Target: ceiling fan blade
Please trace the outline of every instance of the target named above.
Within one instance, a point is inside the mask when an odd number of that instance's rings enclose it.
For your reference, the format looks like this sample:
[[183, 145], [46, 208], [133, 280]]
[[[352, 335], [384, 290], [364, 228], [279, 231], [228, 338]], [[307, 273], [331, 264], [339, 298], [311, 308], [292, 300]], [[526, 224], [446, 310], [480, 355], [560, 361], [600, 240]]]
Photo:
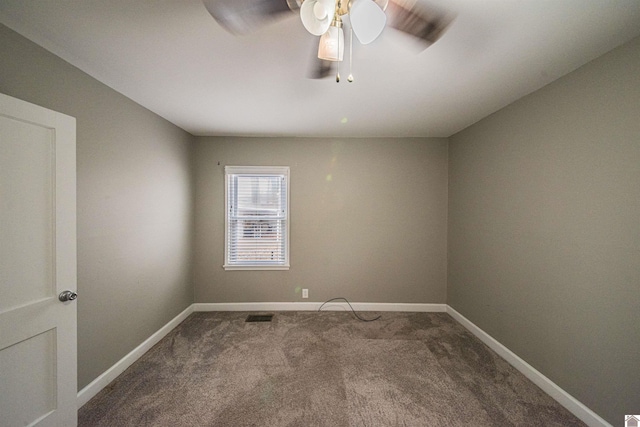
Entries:
[[208, 11], [221, 26], [233, 34], [246, 34], [274, 20], [283, 16], [287, 13], [299, 11], [301, 1], [295, 0], [203, 0], [204, 5]]
[[391, 27], [415, 37], [427, 45], [432, 44], [440, 38], [455, 17], [451, 14], [427, 5], [423, 3], [418, 3], [414, 0], [389, 0], [386, 11], [387, 15], [387, 24]]

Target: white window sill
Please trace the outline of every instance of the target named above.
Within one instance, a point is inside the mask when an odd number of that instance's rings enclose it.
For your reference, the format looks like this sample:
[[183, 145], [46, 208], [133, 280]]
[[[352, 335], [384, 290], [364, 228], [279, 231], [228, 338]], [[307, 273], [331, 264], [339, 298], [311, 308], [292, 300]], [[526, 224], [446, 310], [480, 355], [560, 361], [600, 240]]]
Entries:
[[288, 265], [269, 266], [267, 265], [242, 265], [244, 266], [236, 265], [223, 265], [224, 270], [242, 270], [249, 271], [254, 270], [252, 271], [261, 270], [289, 270], [290, 266]]

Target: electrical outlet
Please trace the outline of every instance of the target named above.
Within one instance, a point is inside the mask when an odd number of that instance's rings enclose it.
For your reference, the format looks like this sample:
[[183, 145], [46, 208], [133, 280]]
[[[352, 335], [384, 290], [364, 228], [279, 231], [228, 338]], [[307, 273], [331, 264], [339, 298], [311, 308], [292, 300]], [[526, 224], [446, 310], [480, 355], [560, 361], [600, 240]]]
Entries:
[[307, 298], [309, 297], [308, 293], [308, 289], [302, 289], [302, 298]]

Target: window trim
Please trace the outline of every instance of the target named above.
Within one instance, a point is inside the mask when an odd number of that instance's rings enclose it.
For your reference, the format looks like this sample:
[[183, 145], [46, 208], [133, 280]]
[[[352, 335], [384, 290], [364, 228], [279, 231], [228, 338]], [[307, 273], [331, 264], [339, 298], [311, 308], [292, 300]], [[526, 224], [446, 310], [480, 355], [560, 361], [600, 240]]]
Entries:
[[[290, 168], [287, 166], [225, 166], [224, 171], [225, 177], [224, 184], [225, 188], [224, 193], [225, 222], [224, 227], [225, 231], [224, 238], [224, 261], [223, 268], [226, 270], [290, 270], [290, 209]], [[232, 174], [255, 174], [284, 175], [286, 180], [286, 209], [285, 230], [285, 256], [284, 265], [234, 264], [229, 264], [229, 179]]]

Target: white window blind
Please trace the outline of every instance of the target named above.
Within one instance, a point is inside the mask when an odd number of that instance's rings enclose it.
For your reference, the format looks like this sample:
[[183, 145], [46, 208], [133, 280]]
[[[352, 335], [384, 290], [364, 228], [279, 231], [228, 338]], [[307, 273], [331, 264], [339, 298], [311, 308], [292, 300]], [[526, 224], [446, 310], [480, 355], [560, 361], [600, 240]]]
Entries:
[[289, 216], [288, 201], [289, 167], [250, 167], [229, 166], [225, 168], [226, 184], [226, 214], [225, 269], [289, 269], [289, 250], [288, 246]]

